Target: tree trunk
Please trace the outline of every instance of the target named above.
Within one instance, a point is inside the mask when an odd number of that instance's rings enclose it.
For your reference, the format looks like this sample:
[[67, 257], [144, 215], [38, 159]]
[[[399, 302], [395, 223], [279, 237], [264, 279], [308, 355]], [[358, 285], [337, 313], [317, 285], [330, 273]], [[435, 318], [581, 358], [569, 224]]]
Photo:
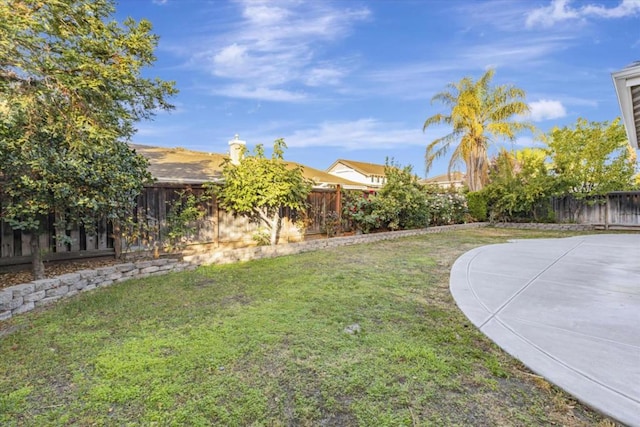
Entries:
[[113, 227], [114, 249], [116, 259], [121, 259], [122, 255], [122, 232], [121, 228], [120, 221], [115, 218], [112, 223]]
[[36, 231], [32, 231], [30, 237], [30, 244], [32, 264], [32, 272], [35, 280], [45, 279], [44, 263], [43, 263], [39, 235]]
[[271, 234], [270, 243], [273, 247], [273, 245], [277, 245], [279, 238], [281, 223], [281, 218], [278, 210], [275, 214], [271, 221]]
[[477, 145], [476, 152], [472, 153], [467, 157], [465, 159], [467, 178], [467, 184], [469, 188], [469, 191], [473, 192], [481, 190], [484, 186], [488, 178], [487, 169], [486, 149], [481, 141]]

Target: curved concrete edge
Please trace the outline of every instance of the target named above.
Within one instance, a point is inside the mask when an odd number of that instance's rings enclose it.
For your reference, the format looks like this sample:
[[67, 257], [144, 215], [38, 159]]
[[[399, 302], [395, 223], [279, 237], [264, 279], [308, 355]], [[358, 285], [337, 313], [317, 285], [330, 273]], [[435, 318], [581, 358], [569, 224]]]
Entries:
[[[504, 301], [498, 309], [491, 308], [477, 294], [470, 279], [474, 272], [474, 262], [482, 259], [485, 263], [493, 250], [496, 255], [495, 263], [502, 266], [519, 261], [528, 262], [527, 256], [535, 252], [534, 256], [547, 261], [547, 269], [586, 240], [591, 241], [593, 236], [578, 236], [562, 239], [541, 239], [512, 241], [508, 243], [479, 247], [465, 253], [457, 259], [451, 269], [450, 282], [450, 290], [458, 306], [471, 322], [490, 339], [512, 356], [519, 360], [532, 371], [568, 392], [578, 400], [613, 419], [630, 426], [640, 426], [640, 397], [629, 396], [604, 383], [555, 356], [517, 331], [509, 323], [514, 319], [501, 319], [500, 311], [541, 275], [545, 268], [528, 278], [517, 280], [507, 275], [502, 278], [503, 282], [512, 281], [516, 290], [511, 297]], [[640, 384], [640, 370], [633, 369], [629, 374], [629, 381], [636, 381]], [[593, 363], [601, 363], [602, 369], [616, 369], [602, 360], [594, 360]], [[637, 361], [636, 366], [640, 367], [640, 349], [635, 348], [630, 351], [637, 351]], [[612, 241], [607, 241], [604, 246], [610, 246]]]

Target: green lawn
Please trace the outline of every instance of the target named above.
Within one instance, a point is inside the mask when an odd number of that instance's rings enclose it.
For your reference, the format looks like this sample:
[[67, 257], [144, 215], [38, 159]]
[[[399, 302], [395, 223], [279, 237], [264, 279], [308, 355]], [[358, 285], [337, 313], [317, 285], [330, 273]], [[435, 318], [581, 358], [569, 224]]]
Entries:
[[[478, 245], [502, 242], [509, 238], [566, 236], [570, 234], [513, 230], [480, 229], [393, 240], [239, 264], [201, 268], [196, 271], [134, 281], [83, 294], [48, 309], [19, 316], [0, 325], [5, 334], [0, 340], [0, 425], [195, 425], [424, 426], [613, 425], [528, 371], [478, 332], [457, 308], [448, 290], [448, 274], [453, 261], [462, 253]], [[344, 328], [357, 323], [361, 329], [355, 334], [344, 333]]]

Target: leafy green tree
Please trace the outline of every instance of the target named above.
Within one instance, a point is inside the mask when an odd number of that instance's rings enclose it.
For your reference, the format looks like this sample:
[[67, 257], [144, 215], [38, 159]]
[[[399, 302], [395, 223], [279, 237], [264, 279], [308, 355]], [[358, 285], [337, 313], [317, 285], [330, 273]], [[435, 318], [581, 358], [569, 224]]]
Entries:
[[248, 155], [245, 149], [241, 160], [236, 165], [228, 159], [223, 167], [222, 174], [224, 183], [219, 186], [208, 186], [213, 190], [222, 206], [230, 210], [249, 217], [263, 224], [270, 231], [270, 244], [275, 246], [278, 242], [284, 208], [297, 209], [305, 209], [307, 197], [311, 190], [311, 183], [305, 178], [301, 167], [288, 164], [284, 161], [283, 155], [286, 145], [283, 139], [279, 139], [274, 142], [272, 157], [266, 159], [263, 145], [257, 145], [252, 155]]
[[467, 76], [456, 83], [450, 83], [446, 90], [435, 95], [431, 100], [441, 102], [451, 110], [447, 114], [438, 113], [428, 118], [424, 123], [423, 132], [431, 125], [444, 124], [452, 127], [452, 132], [433, 141], [427, 146], [425, 158], [428, 171], [435, 160], [445, 155], [453, 148], [449, 164], [449, 173], [456, 169], [461, 162], [465, 164], [467, 185], [470, 191], [480, 190], [487, 182], [489, 165], [488, 152], [489, 145], [497, 138], [513, 140], [520, 131], [533, 128], [531, 124], [513, 119], [528, 112], [530, 107], [524, 102], [525, 94], [523, 90], [510, 85], [490, 86], [495, 71], [491, 68], [477, 82]]
[[44, 273], [38, 235], [42, 231], [42, 217], [55, 213], [58, 230], [74, 222], [90, 227], [101, 217], [118, 222], [131, 208], [144, 183], [150, 179], [145, 161], [125, 144], [134, 133], [136, 121], [151, 118], [158, 109], [172, 109], [166, 99], [176, 92], [173, 83], [142, 77], [142, 70], [156, 61], [153, 52], [159, 38], [151, 33], [151, 24], [145, 20], [137, 22], [129, 18], [121, 25], [112, 19], [115, 9], [113, 0], [3, 0], [0, 4], [0, 162], [2, 169], [2, 218], [14, 228], [30, 232], [34, 274], [39, 279]]
[[413, 172], [411, 166], [401, 167], [388, 159], [385, 166], [386, 183], [380, 190], [375, 198], [376, 204], [375, 212], [390, 230], [419, 228], [426, 227], [429, 223], [429, 208], [427, 204], [423, 186], [418, 182], [418, 178]]
[[371, 192], [345, 192], [343, 202], [343, 219], [350, 221], [352, 225], [365, 234], [377, 229], [388, 229], [393, 230], [419, 228], [428, 226], [430, 218], [430, 208], [424, 186], [419, 183], [418, 178], [413, 172], [411, 166], [402, 167], [392, 161], [387, 160], [385, 167], [386, 183], [375, 195]]
[[594, 196], [600, 196], [612, 191], [630, 190], [633, 186], [633, 176], [635, 172], [636, 160], [635, 152], [629, 145], [624, 128], [619, 119], [610, 122], [589, 122], [584, 119], [578, 119], [574, 127], [554, 128], [545, 138], [552, 163], [552, 173], [559, 183], [561, 192], [570, 194], [577, 199], [584, 199]]
[[490, 170], [490, 183], [479, 192], [483, 196], [478, 198], [477, 203], [486, 202], [491, 219], [500, 221], [525, 220], [543, 221], [549, 219], [550, 209], [550, 198], [556, 187], [556, 182], [549, 174], [545, 150], [533, 148], [526, 148], [520, 151], [512, 152], [502, 150], [492, 163]]

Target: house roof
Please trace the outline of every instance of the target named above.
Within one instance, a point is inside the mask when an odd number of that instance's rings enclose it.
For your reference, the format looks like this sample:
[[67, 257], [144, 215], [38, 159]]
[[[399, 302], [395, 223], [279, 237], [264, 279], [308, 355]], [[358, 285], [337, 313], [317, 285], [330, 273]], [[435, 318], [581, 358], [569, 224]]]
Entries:
[[[159, 147], [135, 144], [130, 144], [131, 148], [149, 160], [149, 170], [157, 182], [171, 183], [197, 184], [212, 181], [216, 181], [222, 178], [222, 165], [229, 156], [225, 154], [196, 151], [180, 148], [173, 148]], [[340, 185], [346, 188], [357, 189], [362, 189], [366, 187], [359, 183], [341, 178], [320, 170], [294, 162], [286, 161], [287, 165], [290, 169], [300, 165], [302, 169], [304, 177], [313, 181], [318, 188], [328, 185]]]
[[369, 176], [373, 175], [380, 176], [385, 176], [385, 165], [354, 161], [350, 160], [342, 159], [337, 159], [326, 171], [330, 170], [338, 164], [340, 163], [357, 171], [364, 175]]
[[302, 169], [303, 175], [317, 184], [321, 186], [322, 184], [331, 185], [340, 185], [346, 189], [367, 189], [368, 187], [360, 183], [345, 179], [328, 173], [328, 172], [317, 169], [294, 162], [287, 162], [288, 167], [292, 168], [299, 165]]
[[173, 148], [159, 147], [135, 144], [129, 144], [135, 151], [149, 160], [149, 170], [157, 182], [170, 183], [201, 183], [219, 180], [221, 177], [222, 164], [227, 156], [220, 154], [195, 151], [189, 150], [182, 148]]
[[619, 71], [612, 74], [613, 79], [625, 127], [629, 141], [634, 148], [640, 148], [639, 136], [640, 134], [640, 61], [637, 61]]
[[450, 174], [446, 173], [423, 179], [421, 182], [423, 184], [433, 184], [442, 183], [457, 182], [461, 182], [465, 180], [465, 174], [458, 171], [454, 171]]

